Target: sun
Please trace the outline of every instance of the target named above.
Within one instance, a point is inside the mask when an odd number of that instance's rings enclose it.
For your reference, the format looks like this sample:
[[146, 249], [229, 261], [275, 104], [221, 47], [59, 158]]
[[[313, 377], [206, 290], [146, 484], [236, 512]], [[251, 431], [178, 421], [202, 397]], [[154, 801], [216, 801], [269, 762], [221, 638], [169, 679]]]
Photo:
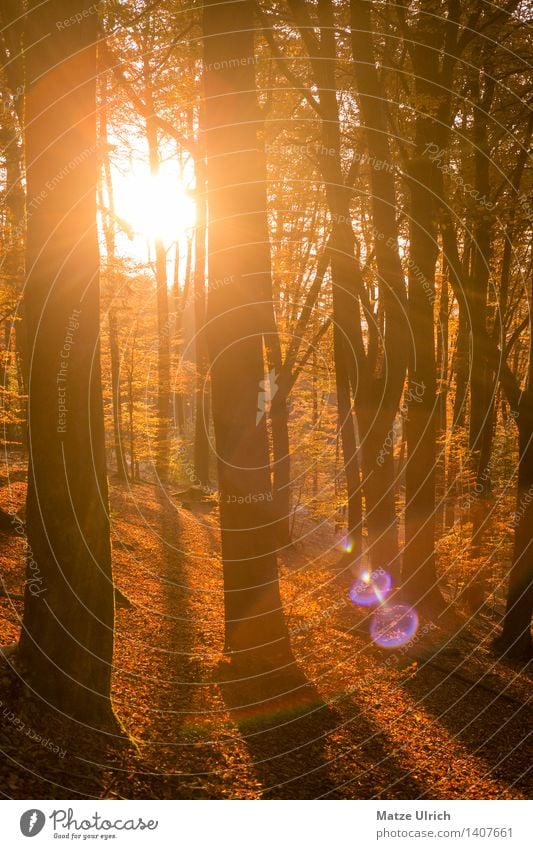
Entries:
[[131, 227], [134, 238], [154, 243], [158, 239], [167, 247], [187, 236], [194, 229], [196, 220], [196, 208], [192, 191], [184, 182], [177, 170], [167, 165], [162, 167], [158, 176], [152, 176], [146, 167], [139, 164], [131, 167], [128, 171], [118, 174], [114, 180], [115, 205], [117, 216]]

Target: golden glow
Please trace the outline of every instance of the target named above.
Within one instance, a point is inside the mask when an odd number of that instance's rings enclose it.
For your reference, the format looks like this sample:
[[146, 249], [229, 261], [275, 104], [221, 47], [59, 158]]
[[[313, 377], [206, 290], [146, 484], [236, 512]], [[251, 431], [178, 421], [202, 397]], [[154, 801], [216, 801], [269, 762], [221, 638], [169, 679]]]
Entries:
[[163, 166], [158, 176], [153, 177], [146, 171], [133, 167], [125, 174], [118, 174], [114, 181], [116, 212], [119, 217], [130, 225], [135, 235], [151, 242], [161, 240], [167, 247], [178, 240], [194, 227], [196, 215], [194, 198], [174, 170]]

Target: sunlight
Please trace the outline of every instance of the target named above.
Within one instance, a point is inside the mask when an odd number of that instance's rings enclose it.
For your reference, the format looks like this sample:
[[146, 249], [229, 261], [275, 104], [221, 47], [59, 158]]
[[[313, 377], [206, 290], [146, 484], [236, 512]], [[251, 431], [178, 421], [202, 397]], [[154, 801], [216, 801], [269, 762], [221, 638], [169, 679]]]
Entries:
[[176, 169], [163, 165], [158, 176], [154, 177], [139, 164], [133, 164], [129, 171], [118, 175], [115, 181], [115, 200], [117, 215], [131, 226], [135, 236], [153, 242], [160, 239], [166, 247], [178, 240], [195, 226], [196, 213], [194, 199], [190, 190], [185, 185]]

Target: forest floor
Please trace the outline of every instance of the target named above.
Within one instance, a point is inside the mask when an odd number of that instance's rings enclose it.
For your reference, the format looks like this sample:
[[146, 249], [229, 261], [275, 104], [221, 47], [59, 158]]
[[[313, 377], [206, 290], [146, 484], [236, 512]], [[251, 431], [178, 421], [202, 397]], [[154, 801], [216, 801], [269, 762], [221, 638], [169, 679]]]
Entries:
[[[282, 592], [299, 672], [278, 676], [267, 696], [254, 678], [230, 685], [231, 669], [223, 655], [223, 589], [216, 514], [198, 515], [176, 506], [171, 495], [149, 484], [111, 485], [112, 535], [116, 584], [133, 605], [118, 607], [113, 690], [115, 709], [136, 747], [70, 723], [35, 700], [12, 659], [0, 659], [0, 792], [3, 798], [57, 799], [86, 798], [254, 799], [258, 798], [501, 799], [531, 798], [531, 669], [497, 661], [488, 649], [496, 625], [489, 612], [474, 617], [449, 611], [433, 619], [422, 618], [413, 645], [389, 651], [378, 648], [368, 635], [368, 614], [348, 601], [351, 574], [332, 547], [332, 533], [317, 529], [280, 559]], [[23, 541], [1, 534], [0, 567], [5, 595], [0, 598], [0, 646], [17, 641], [22, 613]], [[0, 477], [0, 507], [20, 511], [24, 502], [24, 475], [22, 469]]]

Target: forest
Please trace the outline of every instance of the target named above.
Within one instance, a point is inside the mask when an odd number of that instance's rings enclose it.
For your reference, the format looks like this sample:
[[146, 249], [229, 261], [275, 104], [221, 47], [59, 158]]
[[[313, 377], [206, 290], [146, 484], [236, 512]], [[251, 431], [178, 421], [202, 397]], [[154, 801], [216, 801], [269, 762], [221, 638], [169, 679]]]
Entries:
[[533, 430], [533, 5], [524, 0], [0, 0], [0, 797], [10, 799], [530, 799], [532, 794]]

